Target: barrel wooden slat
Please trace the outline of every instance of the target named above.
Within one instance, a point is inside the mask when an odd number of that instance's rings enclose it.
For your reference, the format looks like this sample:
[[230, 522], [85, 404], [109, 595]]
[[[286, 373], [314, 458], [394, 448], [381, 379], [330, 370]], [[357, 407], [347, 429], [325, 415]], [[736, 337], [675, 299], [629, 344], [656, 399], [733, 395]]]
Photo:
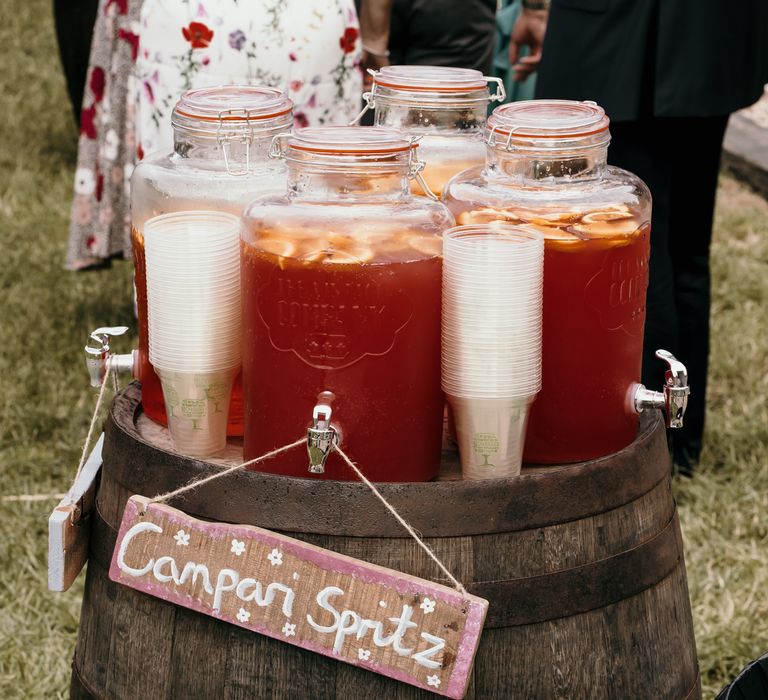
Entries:
[[[382, 486], [384, 493], [426, 536], [429, 544], [471, 591], [488, 596], [490, 609], [466, 698], [477, 698], [645, 698], [681, 700], [698, 697], [698, 676], [679, 525], [671, 493], [664, 431], [657, 417], [644, 420], [636, 443], [616, 455], [585, 464], [525, 471], [519, 480]], [[75, 661], [80, 678], [73, 676], [72, 696], [123, 700], [152, 687], [152, 698], [276, 698], [425, 700], [430, 693], [204, 616], [109, 582], [107, 570], [124, 504], [135, 491], [152, 496], [221, 467], [173, 455], [143, 435], [135, 386], [117, 397], [108, 420], [102, 479], [96, 502], [82, 623]], [[196, 493], [175, 503], [195, 516], [263, 526], [341, 553], [426, 578], [442, 579], [434, 564], [362, 486], [241, 472], [218, 481], [215, 492]]]
[[587, 519], [523, 531], [476, 536], [472, 538], [475, 555], [475, 572], [478, 580], [517, 578], [540, 575], [582, 565], [592, 561], [609, 557], [651, 537], [660, 531], [672, 517], [674, 503], [670, 496], [668, 483], [662, 482], [644, 496], [625, 506], [608, 511]]
[[[88, 567], [89, 571], [92, 567], [101, 569], [98, 574], [91, 573], [86, 576], [85, 588], [76, 649], [76, 656], [80, 661], [80, 675], [86, 675], [90, 687], [102, 689], [106, 687], [107, 676], [110, 665], [110, 644], [113, 620], [112, 602], [117, 594], [117, 586], [106, 577], [99, 562], [89, 562]], [[103, 603], [109, 606], [109, 614], [104, 616]], [[94, 532], [91, 537], [97, 538], [98, 534]]]
[[[190, 611], [177, 609], [173, 627], [174, 632], [171, 649], [167, 652], [168, 668], [177, 670], [170, 674], [169, 696], [175, 698], [220, 697], [222, 688], [226, 685], [231, 632], [227, 625], [222, 625], [210, 617], [186, 613]], [[184, 672], [188, 669], [192, 671], [199, 669], [202, 660], [205, 665], [205, 674]], [[202, 639], [206, 640], [205, 646], [201, 645]]]
[[[611, 456], [576, 465], [525, 469], [525, 479], [463, 482], [458, 490], [452, 481], [423, 484], [381, 484], [381, 491], [424, 536], [447, 537], [525, 530], [580, 519], [616, 508], [637, 499], [669, 475], [666, 440], [663, 431], [658, 430], [659, 416], [644, 416], [637, 440], [628, 448]], [[377, 499], [359, 482], [333, 482], [243, 471], [209, 484], [204, 492], [186, 492], [171, 503], [196, 517], [215, 519], [224, 511], [236, 522], [263, 526], [272, 530], [360, 537], [409, 537], [397, 522], [385, 516]], [[140, 392], [135, 383], [128, 386], [113, 408], [103, 452], [104, 459], [111, 467], [111, 477], [132, 492], [152, 496], [178, 488], [194, 477], [208, 476], [220, 468], [212, 463], [184, 458], [147, 440], [137, 427]]]
[[150, 597], [122, 586], [115, 586], [117, 593], [111, 612], [113, 621], [110, 638], [109, 662], [104, 695], [109, 698], [131, 698], [139, 696], [150, 687], [155, 697], [170, 697], [171, 679], [176, 671], [170, 664], [175, 635], [168, 632], [175, 629], [176, 606], [157, 607]]

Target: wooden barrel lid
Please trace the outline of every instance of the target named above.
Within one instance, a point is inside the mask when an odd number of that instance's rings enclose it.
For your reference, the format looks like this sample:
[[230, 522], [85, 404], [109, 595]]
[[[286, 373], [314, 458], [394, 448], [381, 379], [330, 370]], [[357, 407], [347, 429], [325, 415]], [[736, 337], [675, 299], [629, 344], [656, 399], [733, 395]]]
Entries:
[[[519, 478], [478, 481], [446, 480], [423, 483], [387, 483], [378, 485], [380, 492], [425, 537], [450, 537], [524, 530], [586, 518], [619, 507], [647, 493], [671, 473], [664, 426], [657, 411], [642, 417], [639, 434], [632, 444], [615, 454], [582, 463], [561, 466], [524, 468]], [[196, 517], [247, 524], [288, 532], [355, 537], [408, 537], [400, 525], [393, 519], [363, 483], [288, 477], [242, 470], [206, 485], [204, 489], [185, 493], [169, 503]], [[171, 490], [221, 469], [221, 465], [185, 457], [172, 451], [168, 442], [141, 429], [140, 387], [134, 382], [114, 399], [107, 422], [104, 455], [104, 477], [115, 480], [130, 492], [151, 497]], [[447, 456], [445, 465], [450, 466], [451, 456]]]

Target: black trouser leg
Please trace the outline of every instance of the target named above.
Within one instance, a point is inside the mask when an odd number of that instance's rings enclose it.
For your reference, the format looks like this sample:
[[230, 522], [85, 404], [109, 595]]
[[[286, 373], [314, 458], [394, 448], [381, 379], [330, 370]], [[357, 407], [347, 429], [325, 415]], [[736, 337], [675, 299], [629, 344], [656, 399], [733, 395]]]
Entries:
[[679, 336], [678, 350], [681, 361], [686, 363], [691, 378], [692, 392], [683, 428], [674, 434], [675, 461], [684, 465], [689, 461], [697, 462], [700, 454], [705, 421], [705, 404], [708, 368], [710, 307], [710, 279], [709, 256], [722, 142], [728, 116], [708, 118], [687, 119], [677, 135], [683, 160], [673, 179], [671, 228], [670, 247], [674, 277]]
[[92, 35], [98, 8], [99, 0], [54, 0], [54, 13], [57, 39], [61, 61], [64, 71], [69, 96], [76, 121], [80, 124], [80, 115], [88, 67]]
[[673, 298], [675, 294], [673, 265], [670, 253], [670, 225], [672, 206], [671, 196], [673, 175], [668, 158], [664, 152], [667, 144], [661, 141], [658, 130], [651, 120], [611, 124], [612, 139], [608, 154], [610, 163], [630, 171], [639, 176], [651, 190], [653, 201], [651, 229], [651, 251], [649, 271], [649, 286], [647, 294], [643, 360], [642, 382], [650, 388], [658, 388], [664, 375], [660, 371], [663, 365], [654, 355], [656, 349], [663, 348], [675, 352], [678, 345], [678, 327], [677, 308]]
[[701, 446], [704, 423], [709, 341], [710, 278], [709, 273], [709, 250], [721, 146], [727, 117], [651, 119], [613, 124], [609, 161], [636, 174], [646, 182], [653, 195], [651, 246], [642, 382], [654, 389], [661, 385], [663, 364], [653, 356], [657, 347], [671, 350], [688, 368], [692, 391], [684, 428], [674, 435], [675, 457], [682, 464], [697, 461]]

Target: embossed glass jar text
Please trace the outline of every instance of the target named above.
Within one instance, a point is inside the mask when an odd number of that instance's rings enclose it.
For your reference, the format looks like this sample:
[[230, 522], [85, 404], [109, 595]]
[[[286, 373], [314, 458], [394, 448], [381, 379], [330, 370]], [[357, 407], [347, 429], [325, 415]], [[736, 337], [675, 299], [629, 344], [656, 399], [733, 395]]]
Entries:
[[[409, 194], [409, 175], [415, 168], [414, 145], [404, 132], [370, 127], [329, 127], [298, 130], [279, 147], [288, 165], [288, 191], [284, 196], [259, 198], [244, 213], [242, 231], [242, 268], [245, 342], [243, 372], [245, 403], [245, 459], [250, 459], [304, 435], [321, 392], [331, 402], [334, 426], [345, 450], [369, 478], [376, 481], [426, 481], [435, 475], [439, 466], [443, 404], [440, 381], [441, 232], [452, 224], [452, 216], [442, 204]], [[299, 450], [258, 465], [259, 469], [298, 476], [307, 476], [307, 451]], [[323, 478], [356, 479], [335, 454], [330, 455]]]

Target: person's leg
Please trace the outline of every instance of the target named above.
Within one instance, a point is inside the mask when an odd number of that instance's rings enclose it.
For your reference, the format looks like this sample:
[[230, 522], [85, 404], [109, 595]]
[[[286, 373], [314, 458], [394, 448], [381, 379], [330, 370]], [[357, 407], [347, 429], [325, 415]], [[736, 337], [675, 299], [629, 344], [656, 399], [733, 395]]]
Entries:
[[665, 133], [665, 120], [647, 119], [631, 122], [611, 123], [612, 138], [608, 153], [609, 163], [634, 173], [644, 181], [652, 192], [651, 251], [649, 269], [649, 285], [647, 294], [643, 360], [642, 381], [648, 388], [658, 390], [663, 383], [663, 364], [655, 356], [655, 351], [661, 347], [677, 354], [678, 342], [678, 322], [675, 301], [674, 273], [670, 247], [670, 233], [672, 168], [667, 150], [669, 146]]
[[89, 60], [91, 42], [99, 1], [95, 0], [54, 0], [54, 12], [56, 32], [62, 66], [64, 71], [69, 96], [76, 121], [79, 127], [82, 103]]
[[675, 127], [677, 148], [674, 155], [677, 165], [673, 171], [670, 224], [670, 251], [674, 273], [675, 301], [678, 323], [679, 341], [677, 349], [680, 359], [688, 368], [692, 390], [683, 428], [675, 432], [673, 443], [675, 462], [683, 469], [692, 469], [698, 461], [701, 450], [704, 427], [709, 345], [710, 291], [709, 254], [722, 142], [728, 117], [718, 117], [677, 119]]

